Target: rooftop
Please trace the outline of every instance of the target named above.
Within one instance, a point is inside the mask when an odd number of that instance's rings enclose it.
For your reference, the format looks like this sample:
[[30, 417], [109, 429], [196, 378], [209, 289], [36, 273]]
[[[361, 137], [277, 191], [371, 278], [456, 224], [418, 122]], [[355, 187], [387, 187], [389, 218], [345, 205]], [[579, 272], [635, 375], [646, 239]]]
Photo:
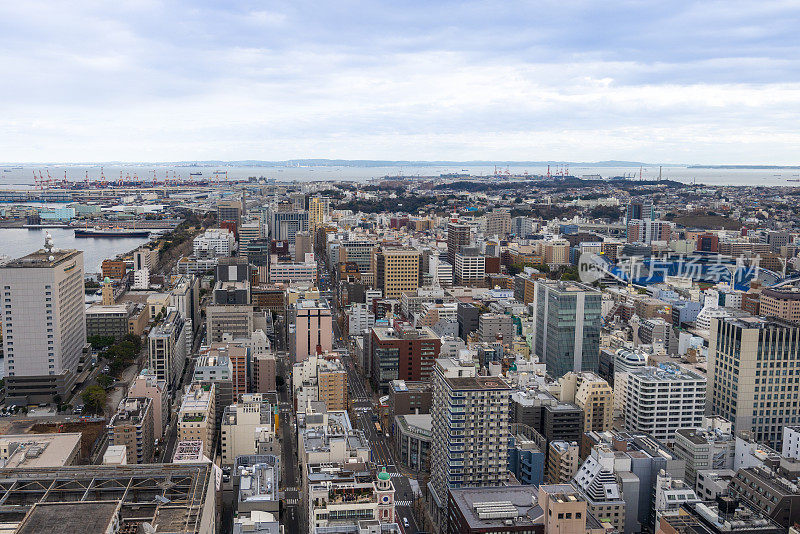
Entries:
[[[214, 483], [213, 468], [208, 462], [191, 464], [89, 465], [49, 468], [32, 468], [0, 469], [0, 498], [5, 505], [0, 512], [0, 524], [17, 520], [40, 502], [68, 507], [46, 515], [50, 525], [39, 522], [32, 524], [44, 526], [19, 531], [28, 534], [74, 532], [105, 532], [105, 528], [96, 528], [92, 523], [94, 517], [104, 519], [103, 515], [108, 513], [109, 507], [94, 508], [97, 502], [120, 501], [121, 532], [139, 532], [142, 523], [158, 524], [158, 532], [198, 532], [207, 510], [206, 496], [210, 485]], [[95, 500], [80, 502], [84, 498]], [[126, 491], [134, 487], [137, 491]]]
[[87, 316], [90, 315], [110, 315], [114, 314], [123, 315], [128, 315], [129, 311], [134, 306], [130, 303], [126, 303], [124, 304], [117, 304], [109, 305], [95, 304], [88, 307], [85, 312]]
[[644, 380], [655, 381], [706, 381], [706, 378], [700, 374], [677, 365], [673, 363], [660, 363], [658, 367], [650, 366], [638, 367], [629, 371], [630, 376], [639, 377]]
[[5, 268], [50, 268], [55, 267], [74, 258], [83, 251], [72, 249], [54, 249], [48, 252], [44, 249], [40, 249], [27, 255], [11, 261], [2, 266]]
[[503, 527], [506, 520], [510, 519], [515, 520], [515, 526], [531, 526], [539, 523], [538, 519], [542, 517], [543, 512], [539, 504], [534, 504], [538, 491], [537, 486], [505, 486], [451, 489], [450, 493], [453, 501], [460, 511], [471, 529], [487, 530]]
[[0, 450], [8, 451], [7, 457], [0, 461], [0, 467], [57, 467], [65, 465], [80, 448], [81, 432], [74, 433], [0, 435]]
[[755, 329], [778, 328], [800, 328], [797, 324], [792, 323], [775, 317], [769, 317], [751, 316], [736, 317], [726, 317], [721, 320], [723, 321], [743, 329]]
[[510, 390], [511, 388], [503, 379], [495, 377], [481, 376], [476, 377], [468, 377], [446, 378], [444, 379], [452, 389], [459, 390]]
[[439, 336], [428, 327], [413, 327], [409, 325], [402, 325], [396, 328], [379, 326], [372, 327], [377, 339], [381, 341], [404, 340], [411, 340], [416, 339], [429, 340], [440, 339]]
[[120, 501], [113, 500], [109, 501], [89, 501], [66, 503], [47, 503], [41, 502], [34, 504], [23, 521], [15, 532], [19, 534], [59, 534], [70, 531], [75, 532], [106, 532], [117, 514], [120, 507]]

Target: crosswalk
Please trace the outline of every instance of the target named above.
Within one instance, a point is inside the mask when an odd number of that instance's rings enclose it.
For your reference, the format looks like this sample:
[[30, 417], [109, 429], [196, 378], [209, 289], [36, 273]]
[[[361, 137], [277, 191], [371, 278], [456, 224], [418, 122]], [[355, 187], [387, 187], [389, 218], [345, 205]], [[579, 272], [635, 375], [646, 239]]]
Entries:
[[410, 500], [397, 500], [399, 501], [395, 501], [395, 506], [399, 506], [408, 507], [412, 506], [413, 502]]
[[300, 490], [300, 488], [296, 486], [289, 486], [283, 488], [285, 492], [298, 491]]
[[389, 472], [390, 478], [402, 477], [405, 476], [401, 473], [395, 472]]
[[295, 498], [291, 498], [293, 499], [286, 499], [285, 502], [288, 505], [298, 505], [299, 503], [299, 499]]

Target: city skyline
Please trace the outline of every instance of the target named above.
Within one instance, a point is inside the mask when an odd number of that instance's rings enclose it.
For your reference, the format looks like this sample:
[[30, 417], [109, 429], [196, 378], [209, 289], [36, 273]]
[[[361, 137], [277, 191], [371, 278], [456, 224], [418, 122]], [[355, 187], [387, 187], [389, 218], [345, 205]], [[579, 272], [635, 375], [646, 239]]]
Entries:
[[219, 158], [280, 160], [304, 157], [470, 161], [475, 159], [592, 161], [612, 159], [669, 163], [794, 164], [793, 152], [800, 139], [792, 120], [800, 106], [797, 62], [791, 45], [800, 10], [787, 2], [687, 3], [666, 7], [654, 2], [605, 4], [600, 8], [587, 3], [525, 5], [516, 3], [414, 3], [388, 7], [365, 2], [260, 6], [252, 3], [163, 4], [159, 2], [123, 2], [112, 9], [88, 5], [64, 7], [46, 2], [6, 5], [0, 9], [4, 29], [3, 60], [6, 82], [1, 90], [5, 160], [14, 161], [157, 161]]

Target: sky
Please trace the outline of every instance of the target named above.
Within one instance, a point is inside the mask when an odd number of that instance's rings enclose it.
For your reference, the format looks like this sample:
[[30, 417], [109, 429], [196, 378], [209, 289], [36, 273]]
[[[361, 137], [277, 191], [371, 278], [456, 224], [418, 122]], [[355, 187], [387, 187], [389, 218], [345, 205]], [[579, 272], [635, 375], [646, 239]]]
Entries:
[[420, 1], [296, 0], [288, 2], [108, 0], [65, 2], [29, 0], [0, 3], [0, 162], [174, 161], [315, 158], [413, 160], [626, 160], [659, 163], [800, 164], [800, 1], [549, 1]]

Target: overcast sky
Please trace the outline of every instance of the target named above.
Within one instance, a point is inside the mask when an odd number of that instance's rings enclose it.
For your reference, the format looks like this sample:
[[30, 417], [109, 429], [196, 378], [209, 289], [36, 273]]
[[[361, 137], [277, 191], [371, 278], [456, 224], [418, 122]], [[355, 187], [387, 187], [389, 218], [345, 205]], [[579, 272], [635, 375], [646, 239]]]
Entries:
[[556, 160], [589, 161], [613, 159], [671, 163], [800, 163], [800, 1], [577, 1], [563, 0], [455, 2], [415, 1], [165, 2], [142, 0], [54, 2], [10, 0], [0, 4], [0, 161], [147, 161], [317, 158], [461, 160]]

